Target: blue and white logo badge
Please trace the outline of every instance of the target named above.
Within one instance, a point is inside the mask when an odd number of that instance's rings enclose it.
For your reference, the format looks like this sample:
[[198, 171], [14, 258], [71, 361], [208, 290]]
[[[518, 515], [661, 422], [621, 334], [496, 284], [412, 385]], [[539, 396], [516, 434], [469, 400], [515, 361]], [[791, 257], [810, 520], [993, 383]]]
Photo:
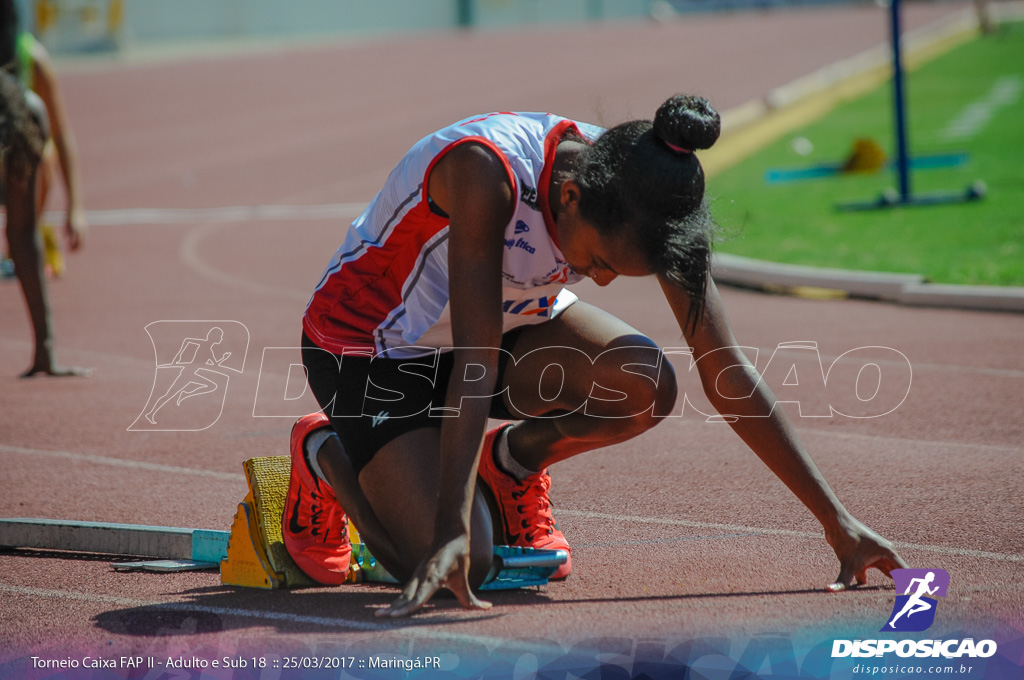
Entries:
[[903, 594], [896, 597], [892, 612], [888, 621], [881, 631], [919, 632], [928, 629], [934, 621], [937, 605], [936, 597], [945, 597], [949, 582], [949, 573], [942, 569], [894, 569], [891, 573], [897, 592]]

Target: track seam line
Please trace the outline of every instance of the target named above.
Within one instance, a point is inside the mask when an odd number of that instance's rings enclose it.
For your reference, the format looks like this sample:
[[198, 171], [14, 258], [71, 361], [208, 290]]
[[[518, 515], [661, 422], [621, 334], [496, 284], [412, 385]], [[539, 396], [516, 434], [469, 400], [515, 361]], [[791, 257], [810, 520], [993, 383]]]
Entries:
[[[564, 516], [647, 524], [655, 524], [717, 530], [735, 533], [822, 539], [824, 534], [814, 532], [703, 522], [691, 520], [653, 517], [630, 516], [560, 508], [559, 513]], [[0, 452], [15, 453], [30, 455], [45, 455], [106, 465], [224, 479], [233, 481], [242, 479], [242, 474], [229, 473], [166, 465], [69, 452], [36, 450], [0, 444]], [[970, 557], [1010, 562], [1024, 562], [1024, 555], [1015, 555], [961, 548], [902, 542], [893, 542], [896, 547], [931, 552], [953, 556]]]
[[[924, 362], [910, 363], [913, 371], [927, 371], [934, 372], [947, 370], [959, 373], [974, 373], [999, 377], [1017, 379], [1024, 378], [1024, 370], [1000, 368], [963, 366], [955, 364], [940, 364]], [[793, 350], [788, 350], [784, 348], [752, 347], [758, 351], [758, 359], [765, 356], [770, 358], [777, 354], [781, 357], [794, 358], [801, 358], [811, 363], [810, 358]], [[893, 366], [902, 367], [907, 365], [906, 363], [889, 359], [872, 358], [871, 362], [884, 366]], [[824, 353], [819, 353], [819, 363], [834, 363], [841, 356]]]
[[[731, 532], [803, 538], [824, 539], [823, 533], [716, 523], [701, 522], [691, 520], [651, 517], [629, 516], [559, 508], [558, 513], [562, 516], [579, 517], [589, 519], [609, 520], [619, 522], [681, 526], [692, 528], [713, 529]], [[955, 556], [961, 556], [1012, 562], [1024, 562], [1024, 555], [1015, 555], [944, 546], [938, 546], [905, 542], [893, 542], [894, 547], [920, 550]]]
[[[325, 220], [351, 218], [357, 217], [366, 207], [369, 201], [358, 203], [287, 205], [231, 206], [207, 208], [135, 208], [86, 211], [86, 217], [90, 226], [124, 226], [186, 224], [197, 222], [218, 223], [289, 220]], [[61, 218], [62, 212], [48, 211], [43, 218], [55, 221]]]
[[965, 448], [975, 451], [987, 451], [1020, 455], [1024, 450], [1021, 446], [987, 444], [947, 441], [936, 441], [887, 436], [845, 432], [835, 432], [811, 428], [798, 428], [801, 436], [813, 434], [829, 438], [865, 440], [891, 442], [907, 445], [911, 444], [916, 445], [934, 447], [948, 447]]
[[34, 456], [42, 455], [103, 465], [140, 469], [154, 472], [182, 474], [234, 481], [241, 481], [245, 477], [241, 472], [233, 473], [176, 466], [87, 454], [47, 450], [38, 450], [0, 444], [0, 452], [22, 454]]
[[[131, 607], [208, 613], [218, 615], [284, 621], [300, 624], [311, 624], [334, 628], [347, 628], [370, 632], [387, 632], [408, 635], [423, 635], [422, 625], [425, 621], [414, 626], [380, 624], [335, 617], [323, 617], [261, 610], [226, 607], [215, 607], [184, 602], [155, 601], [85, 593], [0, 584], [0, 591], [9, 594]], [[441, 632], [432, 630], [422, 636], [458, 641], [498, 645], [507, 644], [506, 640], [482, 636]]]

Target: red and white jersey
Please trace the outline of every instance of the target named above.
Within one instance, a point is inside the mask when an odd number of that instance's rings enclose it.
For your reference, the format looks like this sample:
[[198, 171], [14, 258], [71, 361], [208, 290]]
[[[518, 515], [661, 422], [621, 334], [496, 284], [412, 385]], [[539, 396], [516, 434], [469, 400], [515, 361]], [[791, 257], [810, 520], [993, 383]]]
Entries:
[[345, 240], [328, 264], [307, 307], [303, 322], [305, 332], [318, 346], [340, 355], [347, 349], [371, 349], [397, 359], [421, 356], [452, 345], [449, 309], [448, 218], [431, 209], [427, 193], [429, 172], [442, 155], [459, 143], [474, 142], [487, 146], [502, 160], [518, 199], [514, 213], [505, 230], [505, 249], [502, 263], [504, 331], [553, 318], [578, 298], [562, 286], [580, 281], [559, 251], [547, 194], [555, 148], [570, 130], [593, 142], [603, 129], [550, 114], [500, 112], [469, 118], [433, 133], [416, 143], [391, 173], [381, 191], [351, 225]]

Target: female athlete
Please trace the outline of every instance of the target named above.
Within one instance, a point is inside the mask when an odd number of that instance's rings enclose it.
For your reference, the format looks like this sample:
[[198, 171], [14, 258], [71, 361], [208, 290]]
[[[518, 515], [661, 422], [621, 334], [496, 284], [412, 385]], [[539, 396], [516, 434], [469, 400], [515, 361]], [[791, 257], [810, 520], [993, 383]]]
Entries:
[[[16, 3], [11, 0], [0, 0], [0, 84], [3, 108], [0, 112], [2, 131], [3, 166], [0, 172], [0, 203], [5, 204], [7, 249], [23, 291], [33, 328], [35, 347], [32, 366], [22, 375], [81, 376], [92, 374], [89, 369], [60, 365], [55, 358], [53, 325], [44, 266], [44, 248], [39, 226], [55, 164], [59, 159], [68, 201], [65, 229], [67, 242], [71, 250], [78, 250], [83, 243], [86, 227], [73, 137], [47, 51], [29, 33], [21, 32]], [[59, 247], [52, 245], [50, 263], [56, 275], [64, 269]]]
[[[580, 453], [627, 440], [656, 425], [677, 399], [676, 381], [655, 343], [622, 321], [578, 299], [564, 287], [588, 277], [603, 287], [619, 276], [656, 276], [698, 364], [707, 395], [719, 412], [738, 415], [732, 428], [820, 521], [841, 565], [832, 591], [863, 582], [870, 567], [887, 572], [905, 565], [890, 543], [853, 518], [834, 495], [765, 386], [734, 340], [709, 269], [713, 224], [704, 201], [704, 174], [695, 150], [710, 148], [720, 133], [719, 115], [704, 98], [678, 95], [663, 103], [653, 121], [632, 121], [607, 130], [549, 114], [502, 112], [466, 119], [423, 138], [403, 158], [363, 214], [357, 218], [323, 274], [303, 318], [303, 358], [312, 390], [324, 412], [300, 418], [291, 432], [292, 475], [283, 523], [285, 544], [300, 568], [320, 583], [341, 583], [347, 574], [350, 550], [345, 529], [347, 512], [376, 558], [405, 585], [402, 595], [377, 615], [398, 617], [420, 608], [441, 586], [451, 590], [465, 608], [489, 608], [473, 591], [491, 569], [493, 543], [571, 550], [552, 517], [547, 466]], [[484, 433], [488, 417], [516, 421]], [[563, 579], [572, 569], [571, 558], [554, 576]]]

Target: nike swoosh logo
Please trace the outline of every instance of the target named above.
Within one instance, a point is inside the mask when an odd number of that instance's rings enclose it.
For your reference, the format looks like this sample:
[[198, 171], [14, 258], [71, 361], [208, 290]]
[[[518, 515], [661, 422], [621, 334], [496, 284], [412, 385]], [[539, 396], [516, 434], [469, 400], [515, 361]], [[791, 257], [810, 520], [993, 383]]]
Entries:
[[493, 488], [488, 487], [497, 507], [498, 514], [501, 516], [506, 544], [512, 546], [519, 540], [521, 533], [512, 533], [506, 512], [504, 503]]
[[509, 523], [507, 515], [505, 513], [503, 507], [502, 514], [502, 518], [505, 525], [505, 531], [507, 544], [514, 546], [519, 540], [522, 534], [521, 533], [512, 533], [511, 525]]
[[293, 534], [298, 534], [306, 530], [308, 528], [301, 525], [298, 521], [299, 506], [301, 499], [301, 495], [295, 502], [289, 523], [289, 529]]

